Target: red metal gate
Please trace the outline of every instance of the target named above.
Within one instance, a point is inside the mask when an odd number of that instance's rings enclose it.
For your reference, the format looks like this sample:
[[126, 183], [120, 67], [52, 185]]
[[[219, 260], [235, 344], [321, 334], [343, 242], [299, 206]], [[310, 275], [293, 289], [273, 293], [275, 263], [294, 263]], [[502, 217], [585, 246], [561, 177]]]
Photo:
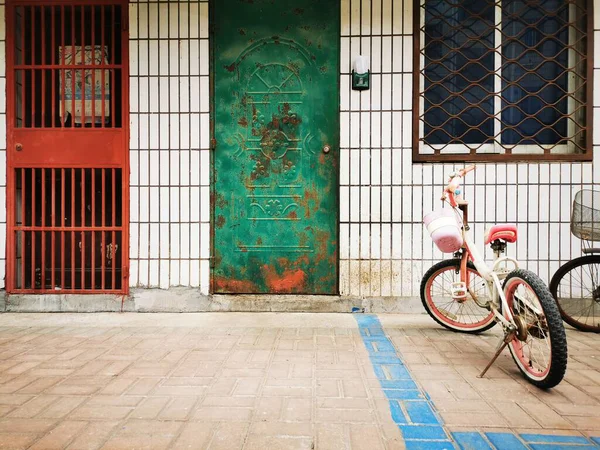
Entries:
[[126, 293], [128, 260], [128, 62], [127, 1], [14, 0], [7, 3], [7, 211], [8, 219], [6, 288], [9, 293]]

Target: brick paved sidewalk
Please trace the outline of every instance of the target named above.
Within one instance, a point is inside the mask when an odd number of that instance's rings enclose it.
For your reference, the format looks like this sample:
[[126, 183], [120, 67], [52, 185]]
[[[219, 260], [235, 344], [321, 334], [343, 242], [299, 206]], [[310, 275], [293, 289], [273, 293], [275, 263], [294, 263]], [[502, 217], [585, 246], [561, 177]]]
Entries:
[[388, 315], [381, 318], [383, 326], [409, 366], [414, 377], [424, 388], [434, 402], [447, 426], [453, 429], [492, 427], [536, 432], [547, 430], [563, 434], [590, 434], [600, 437], [600, 335], [580, 332], [566, 326], [567, 332], [569, 357], [567, 374], [563, 382], [553, 389], [544, 391], [533, 386], [521, 376], [507, 349], [483, 379], [475, 377], [490, 360], [500, 337], [499, 331], [492, 330], [479, 336], [454, 333], [445, 330], [423, 317], [417, 318], [410, 323], [399, 316]]
[[[600, 336], [569, 331], [569, 371], [565, 382], [550, 392], [539, 391], [522, 380], [509, 356], [502, 357], [485, 380], [474, 376], [487, 361], [497, 341], [494, 333], [470, 337], [444, 331], [425, 316], [379, 315], [382, 326], [366, 333], [360, 321], [374, 316], [343, 314], [251, 314], [229, 313], [181, 314], [4, 314], [0, 315], [0, 448], [139, 449], [145, 448], [228, 449], [359, 449], [434, 448], [432, 443], [410, 434], [411, 430], [442, 429], [447, 436], [437, 443], [446, 449], [479, 437], [488, 443], [493, 436], [516, 436], [530, 448], [537, 448], [526, 440], [542, 434], [574, 435], [579, 439], [600, 435]], [[415, 427], [426, 401], [440, 425]], [[414, 394], [419, 403], [405, 404], [396, 398]], [[404, 441], [398, 422], [400, 416], [406, 419]], [[401, 371], [405, 377], [402, 383], [393, 377]], [[395, 403], [402, 406], [403, 416], [394, 410]], [[373, 348], [385, 352], [374, 356]]]
[[[500, 330], [493, 329], [480, 335], [471, 335], [456, 333], [443, 329], [426, 316], [381, 315], [381, 321], [386, 333], [410, 370], [412, 378], [427, 394], [446, 429], [451, 432], [454, 439], [465, 438], [464, 447], [490, 449], [491, 440], [485, 436], [486, 445], [475, 435], [510, 433], [523, 436], [520, 443], [536, 449], [559, 448], [589, 448], [584, 446], [593, 444], [600, 449], [600, 355], [600, 335], [580, 332], [566, 326], [569, 356], [567, 374], [563, 382], [553, 389], [545, 391], [532, 386], [521, 376], [507, 349], [482, 379], [476, 377], [492, 356], [500, 338]], [[561, 437], [540, 439], [540, 435], [553, 435]], [[522, 448], [513, 444], [501, 448], [513, 449]], [[570, 447], [569, 442], [578, 446]], [[476, 441], [468, 443], [472, 437]]]

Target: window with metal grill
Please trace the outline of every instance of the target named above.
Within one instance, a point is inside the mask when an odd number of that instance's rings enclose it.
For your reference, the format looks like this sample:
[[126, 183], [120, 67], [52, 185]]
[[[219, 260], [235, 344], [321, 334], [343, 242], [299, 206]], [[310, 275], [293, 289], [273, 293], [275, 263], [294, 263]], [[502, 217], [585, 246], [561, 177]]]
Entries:
[[591, 2], [574, 0], [415, 0], [415, 23], [419, 24], [415, 36], [415, 88], [413, 156], [415, 161], [486, 161], [515, 159], [519, 160], [591, 160], [591, 109], [587, 103], [592, 97], [592, 81]]

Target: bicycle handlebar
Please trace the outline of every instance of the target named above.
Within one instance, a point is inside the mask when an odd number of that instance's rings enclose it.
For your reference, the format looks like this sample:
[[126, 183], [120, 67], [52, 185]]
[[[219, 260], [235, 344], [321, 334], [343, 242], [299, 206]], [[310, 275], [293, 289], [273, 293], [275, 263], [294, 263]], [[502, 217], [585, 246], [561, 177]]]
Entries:
[[460, 172], [461, 176], [463, 176], [472, 171], [475, 170], [476, 166], [474, 165], [472, 165], [465, 168], [459, 170], [459, 174]]
[[460, 188], [460, 184], [463, 177], [468, 173], [476, 169], [476, 165], [471, 165], [451, 174], [448, 184], [444, 190], [442, 197], [442, 201], [448, 200], [452, 207], [457, 207], [459, 201], [463, 202], [462, 195]]

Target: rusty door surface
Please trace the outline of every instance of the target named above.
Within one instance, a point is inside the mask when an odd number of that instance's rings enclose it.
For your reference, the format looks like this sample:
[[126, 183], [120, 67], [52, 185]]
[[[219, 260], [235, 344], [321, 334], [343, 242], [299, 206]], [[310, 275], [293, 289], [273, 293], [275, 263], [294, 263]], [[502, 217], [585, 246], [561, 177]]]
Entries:
[[291, 3], [266, 0], [219, 0], [212, 3], [214, 80], [213, 89], [214, 138], [213, 143], [213, 256], [212, 291], [219, 293], [285, 293], [336, 294], [338, 289], [338, 176], [339, 110], [339, 1], [299, 0]]
[[128, 203], [128, 83], [128, 8], [125, 0], [12, 0], [7, 2], [7, 208], [7, 291], [13, 293], [127, 293]]

